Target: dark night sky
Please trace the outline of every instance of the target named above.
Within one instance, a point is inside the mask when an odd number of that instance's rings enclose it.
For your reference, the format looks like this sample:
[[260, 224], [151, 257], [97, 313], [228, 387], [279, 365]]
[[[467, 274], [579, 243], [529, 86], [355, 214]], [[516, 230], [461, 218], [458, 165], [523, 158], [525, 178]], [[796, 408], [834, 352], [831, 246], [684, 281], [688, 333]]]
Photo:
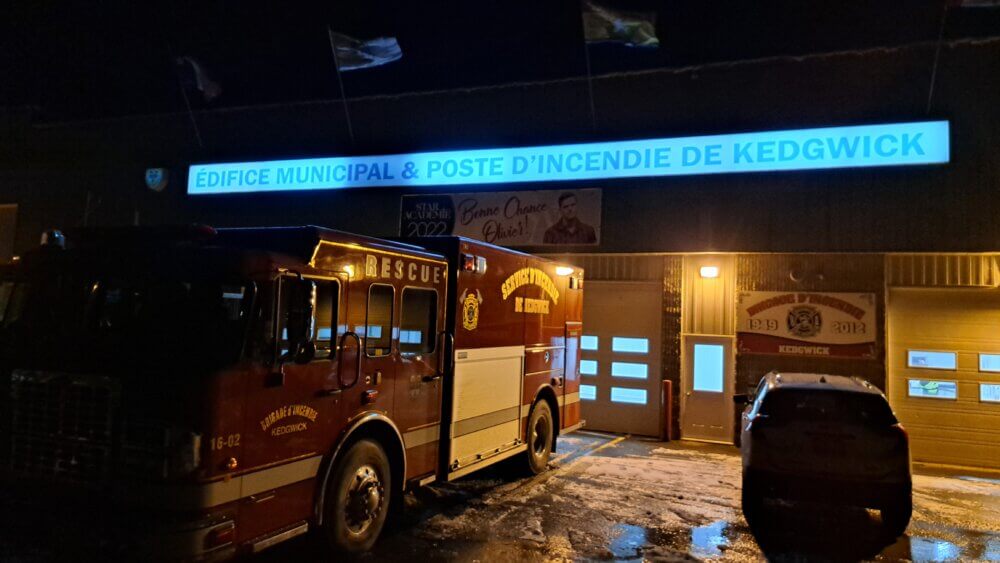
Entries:
[[[437, 2], [372, 0], [364, 2], [328, 2], [319, 7], [292, 8], [288, 3], [259, 10], [242, 1], [207, 2], [151, 0], [119, 8], [100, 2], [66, 5], [44, 2], [22, 2], [9, 9], [0, 42], [0, 105], [33, 105], [41, 120], [61, 120], [178, 111], [184, 108], [170, 56], [189, 55], [201, 61], [223, 90], [210, 107], [231, 107], [339, 97], [325, 26], [356, 37], [396, 36], [404, 52], [402, 60], [380, 68], [344, 73], [348, 96], [470, 87], [519, 81], [556, 79], [586, 74], [577, 0], [488, 0]], [[593, 73], [686, 65], [778, 55], [792, 55], [935, 40], [943, 7], [942, 0], [831, 1], [825, 0], [703, 1], [605, 0], [604, 6], [657, 12], [660, 49], [633, 49], [616, 45], [591, 46]], [[1000, 35], [1000, 9], [951, 9], [946, 30], [947, 37]]]

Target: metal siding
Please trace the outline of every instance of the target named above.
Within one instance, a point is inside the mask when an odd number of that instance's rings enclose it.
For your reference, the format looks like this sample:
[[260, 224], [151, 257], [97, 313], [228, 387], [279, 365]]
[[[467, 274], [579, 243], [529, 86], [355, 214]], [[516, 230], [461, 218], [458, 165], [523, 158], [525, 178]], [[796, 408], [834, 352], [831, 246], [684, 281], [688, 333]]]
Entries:
[[[682, 323], [684, 334], [725, 335], [735, 335], [735, 280], [736, 276], [734, 255], [690, 255], [683, 258], [683, 294]], [[719, 267], [719, 276], [715, 278], [700, 278], [700, 267], [710, 265]]]
[[1000, 286], [1000, 277], [998, 271], [997, 256], [989, 254], [901, 254], [887, 256], [886, 265], [888, 285], [894, 287], [973, 287], [990, 288]]
[[559, 255], [541, 255], [545, 257], [584, 268], [586, 279], [597, 281], [660, 281], [662, 273], [661, 269], [664, 257], [660, 256], [636, 255], [591, 255], [581, 254]]

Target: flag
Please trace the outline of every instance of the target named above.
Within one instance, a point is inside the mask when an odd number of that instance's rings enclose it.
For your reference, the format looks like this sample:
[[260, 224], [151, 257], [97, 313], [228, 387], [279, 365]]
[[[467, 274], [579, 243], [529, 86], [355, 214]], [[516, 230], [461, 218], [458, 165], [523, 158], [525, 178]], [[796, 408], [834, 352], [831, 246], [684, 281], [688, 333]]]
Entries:
[[211, 79], [201, 63], [189, 56], [183, 56], [175, 59], [179, 79], [183, 88], [187, 91], [191, 92], [198, 91], [205, 102], [211, 102], [222, 93], [221, 87], [218, 83]]
[[616, 42], [623, 43], [629, 46], [646, 47], [659, 47], [659, 41], [656, 35], [655, 24], [655, 13], [620, 12], [603, 7], [589, 0], [584, 0], [583, 5], [583, 11], [582, 15], [585, 40], [589, 42]]
[[379, 66], [398, 60], [403, 56], [396, 37], [381, 37], [365, 41], [360, 40], [329, 30], [331, 46], [334, 52], [339, 71], [344, 71], [368, 68]]

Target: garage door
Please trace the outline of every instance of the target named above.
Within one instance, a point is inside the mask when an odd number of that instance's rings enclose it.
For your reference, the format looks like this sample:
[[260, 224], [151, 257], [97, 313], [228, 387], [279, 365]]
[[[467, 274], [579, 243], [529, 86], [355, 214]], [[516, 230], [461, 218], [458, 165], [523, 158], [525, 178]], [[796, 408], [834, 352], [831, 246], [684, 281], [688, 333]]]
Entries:
[[891, 290], [889, 300], [889, 396], [896, 413], [910, 434], [913, 461], [1000, 468], [1000, 290]]
[[662, 285], [658, 283], [587, 281], [584, 293], [584, 321], [581, 342], [581, 413], [587, 428], [615, 432], [656, 436], [660, 433], [661, 407], [660, 336], [662, 312]]

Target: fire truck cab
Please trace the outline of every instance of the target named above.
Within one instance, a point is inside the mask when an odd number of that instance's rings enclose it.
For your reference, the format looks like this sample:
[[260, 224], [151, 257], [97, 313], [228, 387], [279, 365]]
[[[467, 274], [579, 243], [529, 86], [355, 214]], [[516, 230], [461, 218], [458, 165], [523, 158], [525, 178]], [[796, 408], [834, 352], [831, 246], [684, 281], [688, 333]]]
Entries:
[[[105, 533], [156, 549], [158, 557], [219, 558], [255, 552], [315, 529], [336, 551], [355, 552], [370, 549], [405, 490], [439, 480], [452, 480], [507, 458], [520, 455], [527, 471], [543, 471], [559, 435], [579, 427], [579, 342], [581, 333], [583, 272], [577, 268], [461, 237], [433, 237], [400, 242], [363, 237], [316, 227], [229, 229], [117, 229], [69, 234], [66, 245], [44, 246], [3, 271], [0, 286], [0, 413], [0, 466], [5, 480], [34, 495], [50, 494], [58, 504], [72, 498]], [[93, 502], [110, 508], [99, 518]]]

